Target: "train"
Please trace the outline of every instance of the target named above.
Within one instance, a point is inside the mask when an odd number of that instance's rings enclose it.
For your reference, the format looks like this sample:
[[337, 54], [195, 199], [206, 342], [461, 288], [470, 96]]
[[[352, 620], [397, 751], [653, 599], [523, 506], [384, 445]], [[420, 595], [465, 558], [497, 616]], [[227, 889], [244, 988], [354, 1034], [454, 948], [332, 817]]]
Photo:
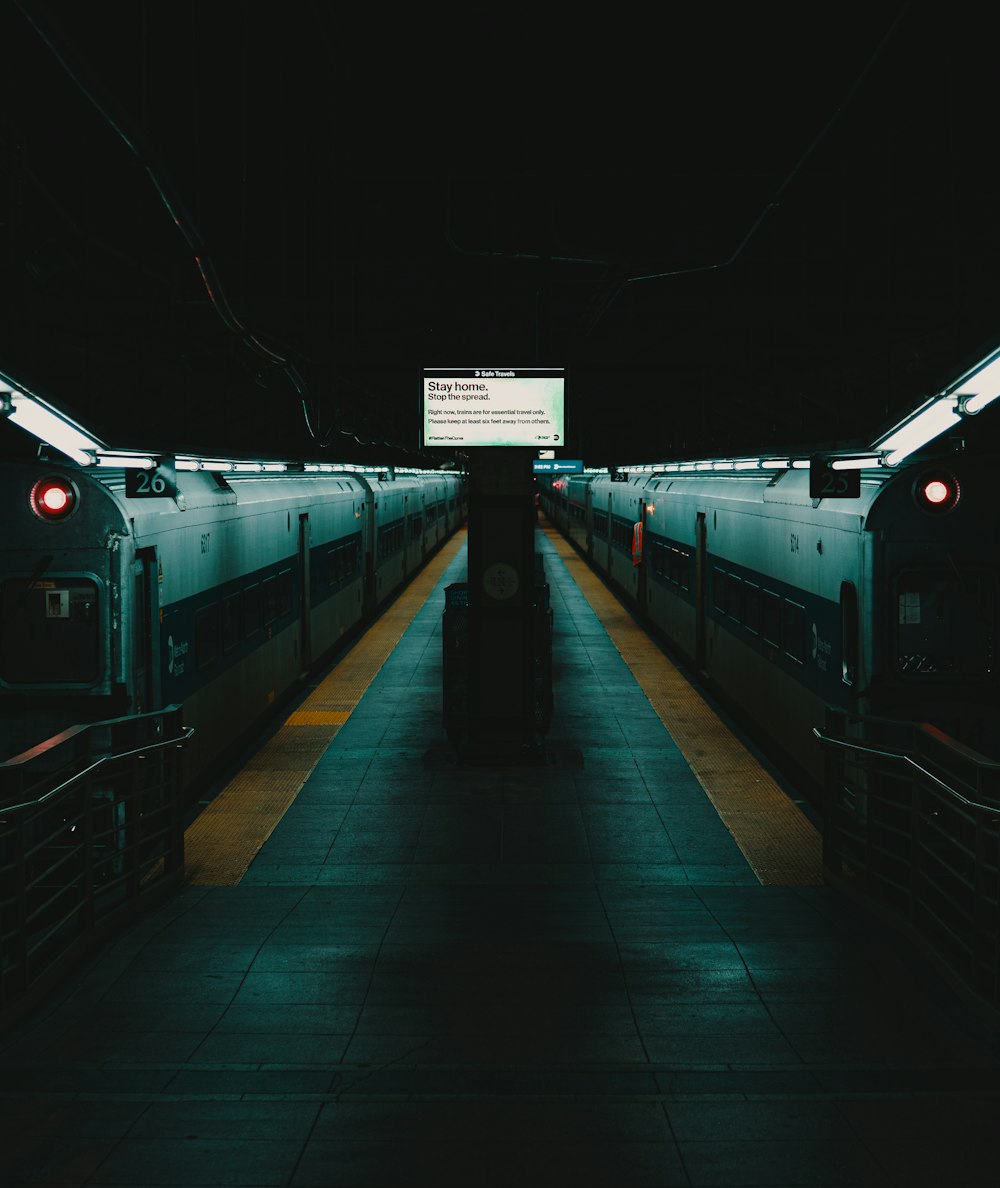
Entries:
[[323, 466], [208, 463], [186, 471], [168, 462], [149, 469], [52, 465], [40, 460], [0, 466], [0, 493], [5, 511], [0, 546], [0, 760], [18, 755], [69, 727], [182, 705], [184, 725], [194, 729], [183, 755], [183, 787], [189, 801], [226, 759], [298, 684], [371, 620], [467, 518], [467, 483], [459, 471], [396, 472]]
[[[685, 666], [750, 728], [750, 733], [818, 802], [824, 779], [824, 755], [814, 730], [822, 730], [832, 708], [856, 720], [927, 722], [979, 754], [1000, 760], [1000, 687], [997, 662], [998, 530], [995, 457], [958, 454], [891, 468], [875, 466], [854, 471], [857, 492], [813, 495], [809, 470], [785, 464], [767, 470], [760, 459], [681, 468], [646, 467], [541, 479], [539, 507]], [[833, 470], [836, 485], [847, 488], [845, 471]]]

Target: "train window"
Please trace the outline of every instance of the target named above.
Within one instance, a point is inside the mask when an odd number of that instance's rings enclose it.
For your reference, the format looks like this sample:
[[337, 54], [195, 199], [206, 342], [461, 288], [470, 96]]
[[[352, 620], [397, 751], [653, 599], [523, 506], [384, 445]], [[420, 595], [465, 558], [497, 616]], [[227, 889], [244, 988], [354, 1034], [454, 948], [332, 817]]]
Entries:
[[340, 571], [342, 552], [342, 548], [338, 548], [327, 551], [327, 558], [328, 586], [335, 586], [340, 579], [341, 575]]
[[400, 520], [379, 530], [378, 555], [380, 559], [387, 558], [403, 547], [404, 541], [404, 522]]
[[293, 599], [293, 575], [291, 569], [286, 569], [279, 572], [277, 579], [277, 609], [279, 615], [284, 615], [292, 611]]
[[756, 634], [760, 634], [760, 589], [755, 583], [745, 582], [743, 592], [743, 622], [747, 629]]
[[775, 647], [780, 647], [780, 633], [781, 599], [779, 595], [764, 589], [761, 593], [761, 628], [760, 632], [765, 641]]
[[608, 517], [606, 512], [593, 511], [593, 531], [594, 535], [603, 539], [607, 538], [608, 527], [607, 526]]
[[859, 653], [859, 616], [857, 590], [851, 582], [843, 581], [840, 590], [842, 678], [845, 684], [852, 685], [856, 681]]
[[804, 663], [806, 651], [806, 619], [804, 607], [786, 599], [783, 604], [781, 625], [782, 639], [782, 646], [785, 653], [800, 664]]
[[245, 588], [243, 597], [244, 603], [244, 629], [245, 637], [249, 638], [258, 632], [261, 627], [261, 591], [258, 583]]
[[0, 584], [0, 678], [10, 684], [85, 683], [94, 682], [100, 675], [102, 651], [97, 583], [89, 579], [52, 577], [47, 574], [43, 580], [11, 579]]
[[722, 569], [714, 568], [712, 579], [713, 603], [714, 607], [724, 614], [726, 610], [726, 574]]
[[276, 576], [272, 575], [261, 582], [262, 615], [264, 626], [268, 626], [277, 619], [278, 608]]
[[195, 614], [195, 644], [196, 666], [199, 671], [208, 667], [217, 660], [220, 652], [219, 605], [215, 603], [201, 609]]
[[734, 574], [726, 574], [726, 611], [728, 616], [739, 622], [742, 617], [742, 580]]
[[234, 649], [239, 643], [242, 637], [241, 610], [241, 601], [239, 593], [226, 597], [222, 603], [222, 619], [221, 628], [223, 652], [228, 652]]
[[896, 633], [895, 663], [898, 674], [909, 679], [939, 679], [981, 677], [992, 675], [994, 668], [994, 641], [996, 626], [996, 596], [994, 576], [986, 570], [953, 567], [948, 569], [917, 569], [899, 572], [895, 581]]

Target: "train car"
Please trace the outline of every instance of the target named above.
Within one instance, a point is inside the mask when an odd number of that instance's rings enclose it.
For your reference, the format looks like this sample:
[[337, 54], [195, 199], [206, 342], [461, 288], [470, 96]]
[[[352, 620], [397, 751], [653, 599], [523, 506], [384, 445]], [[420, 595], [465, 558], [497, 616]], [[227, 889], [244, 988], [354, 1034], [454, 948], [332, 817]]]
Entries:
[[416, 570], [423, 561], [422, 486], [412, 475], [396, 477], [389, 472], [365, 472], [356, 474], [369, 495], [366, 505], [366, 514], [373, 547], [366, 566], [366, 588], [369, 611], [382, 606]]
[[979, 752], [1000, 759], [1000, 694], [996, 659], [998, 568], [992, 507], [993, 459], [961, 455], [900, 468], [862, 471], [859, 498], [810, 498], [808, 470], [790, 469], [597, 476], [588, 486], [585, 513], [592, 525], [591, 562], [674, 649], [754, 725], [816, 787], [822, 780], [822, 755], [811, 728], [823, 725], [827, 706], [876, 717], [929, 722]]
[[561, 528], [578, 549], [588, 557], [592, 557], [593, 539], [593, 526], [589, 493], [589, 485], [596, 476], [592, 474], [581, 474], [557, 481], [565, 484], [562, 494], [560, 512]]
[[[0, 472], [6, 522], [0, 544], [0, 753], [10, 758], [69, 726], [181, 703], [194, 735], [185, 752], [185, 783], [192, 787], [274, 704], [398, 591], [427, 553], [422, 534], [415, 553], [407, 551], [407, 509], [423, 500], [423, 486], [417, 478], [383, 479], [360, 473], [223, 473], [209, 470], [181, 471], [167, 491], [126, 490], [127, 472], [36, 463], [7, 463]], [[448, 476], [445, 487], [460, 486], [458, 476]]]
[[422, 554], [426, 556], [433, 552], [443, 538], [445, 527], [445, 514], [447, 498], [447, 491], [443, 476], [428, 475], [419, 477], [423, 488], [421, 496], [422, 504], [420, 531]]

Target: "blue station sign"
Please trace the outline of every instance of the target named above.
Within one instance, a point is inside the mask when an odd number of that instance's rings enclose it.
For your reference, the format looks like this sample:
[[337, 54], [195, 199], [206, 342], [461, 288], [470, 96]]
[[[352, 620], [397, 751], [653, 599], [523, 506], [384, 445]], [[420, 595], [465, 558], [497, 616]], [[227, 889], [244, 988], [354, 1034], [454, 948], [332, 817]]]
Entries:
[[543, 459], [533, 461], [533, 474], [572, 473], [583, 473], [583, 460], [565, 460]]

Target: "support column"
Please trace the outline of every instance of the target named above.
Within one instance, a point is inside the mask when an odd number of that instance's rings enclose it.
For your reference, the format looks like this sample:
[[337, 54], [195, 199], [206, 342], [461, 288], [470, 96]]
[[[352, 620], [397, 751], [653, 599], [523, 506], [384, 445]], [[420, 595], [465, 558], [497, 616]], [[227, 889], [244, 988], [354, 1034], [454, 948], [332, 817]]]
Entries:
[[[551, 718], [551, 613], [540, 555], [536, 559], [534, 491], [532, 471], [533, 450], [513, 447], [477, 449], [470, 463], [467, 606], [464, 675], [465, 706], [455, 705], [456, 689], [446, 690], [446, 723], [451, 741], [465, 758], [493, 761], [543, 761], [543, 740]], [[446, 656], [449, 643], [446, 623]]]

